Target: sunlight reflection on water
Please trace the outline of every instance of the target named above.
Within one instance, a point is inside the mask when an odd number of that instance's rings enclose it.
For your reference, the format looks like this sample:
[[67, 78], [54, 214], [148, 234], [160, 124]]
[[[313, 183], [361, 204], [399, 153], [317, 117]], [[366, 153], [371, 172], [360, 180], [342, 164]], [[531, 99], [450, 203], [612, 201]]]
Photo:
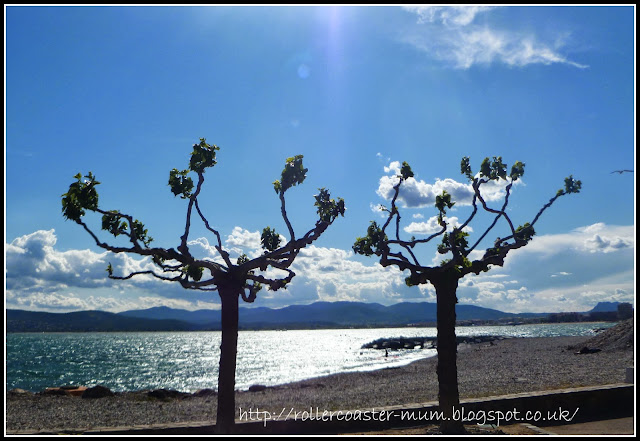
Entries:
[[[78, 333], [8, 334], [6, 339], [7, 359], [6, 369], [7, 389], [18, 388], [39, 392], [47, 387], [72, 384], [90, 386], [100, 384], [117, 391], [165, 388], [189, 392], [205, 388], [217, 388], [220, 336], [219, 332], [151, 332], [147, 333]], [[371, 370], [407, 364], [419, 359], [435, 355], [434, 349], [408, 349], [389, 352], [389, 357], [375, 349], [361, 349], [362, 345], [380, 338], [409, 337], [435, 337], [435, 328], [368, 329], [263, 331], [239, 331], [236, 388], [244, 390], [255, 383], [269, 386], [342, 372]], [[613, 325], [604, 323], [457, 327], [458, 336], [481, 335], [500, 335], [508, 337], [540, 337], [570, 335], [589, 335], [596, 329]]]

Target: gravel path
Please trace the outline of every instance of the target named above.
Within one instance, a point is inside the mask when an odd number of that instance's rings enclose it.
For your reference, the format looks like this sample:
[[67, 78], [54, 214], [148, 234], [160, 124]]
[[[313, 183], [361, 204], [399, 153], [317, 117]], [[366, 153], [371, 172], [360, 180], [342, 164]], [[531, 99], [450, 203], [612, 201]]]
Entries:
[[[625, 368], [634, 365], [633, 349], [604, 348], [601, 352], [577, 355], [575, 348], [588, 343], [588, 337], [554, 337], [550, 338], [516, 338], [481, 344], [460, 345], [458, 357], [458, 373], [461, 398], [469, 398], [572, 387], [622, 383], [625, 379]], [[160, 399], [149, 397], [146, 391], [117, 393], [114, 397], [84, 399], [77, 397], [8, 392], [6, 396], [6, 431], [110, 427], [188, 422], [211, 422], [215, 420], [216, 408], [216, 395], [200, 396], [187, 395], [173, 399]], [[329, 410], [367, 409], [437, 400], [436, 358], [432, 357], [415, 362], [406, 366], [369, 372], [340, 374], [272, 387], [256, 392], [237, 392], [236, 408], [275, 412], [312, 409]]]

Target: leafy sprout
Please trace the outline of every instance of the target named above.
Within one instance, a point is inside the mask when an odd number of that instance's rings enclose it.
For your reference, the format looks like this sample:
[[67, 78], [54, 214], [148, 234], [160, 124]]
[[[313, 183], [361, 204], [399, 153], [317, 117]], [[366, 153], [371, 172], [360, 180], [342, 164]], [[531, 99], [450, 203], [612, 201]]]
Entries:
[[286, 163], [281, 175], [281, 180], [274, 181], [274, 190], [279, 194], [283, 194], [291, 187], [304, 182], [308, 169], [304, 168], [302, 163], [303, 155], [297, 155], [293, 157], [287, 158]]
[[98, 208], [98, 194], [95, 186], [101, 183], [97, 181], [91, 171], [85, 176], [85, 180], [82, 179], [83, 177], [81, 173], [75, 174], [76, 181], [69, 186], [68, 192], [62, 195], [62, 208], [63, 216], [67, 219], [79, 222], [81, 217], [85, 215], [85, 210], [96, 211]]
[[261, 236], [261, 243], [263, 248], [268, 251], [274, 251], [280, 246], [281, 239], [278, 233], [273, 229], [268, 226], [263, 229]]

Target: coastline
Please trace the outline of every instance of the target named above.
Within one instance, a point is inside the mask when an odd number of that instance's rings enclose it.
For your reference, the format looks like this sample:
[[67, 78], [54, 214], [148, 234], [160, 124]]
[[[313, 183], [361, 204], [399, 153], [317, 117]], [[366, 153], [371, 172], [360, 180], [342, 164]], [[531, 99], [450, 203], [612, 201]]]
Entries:
[[[596, 353], [576, 354], [575, 347], [586, 343], [590, 337], [549, 337], [504, 339], [493, 343], [460, 344], [458, 354], [458, 374], [460, 395], [463, 399], [507, 394], [619, 383], [625, 381], [625, 368], [634, 366], [634, 352], [628, 349], [606, 348]], [[373, 371], [344, 373], [236, 393], [236, 414], [242, 409], [266, 411], [278, 414], [292, 410], [328, 410], [371, 409], [379, 407], [436, 401], [438, 389], [436, 371], [437, 357], [429, 357], [404, 366]], [[215, 421], [217, 400], [215, 395], [180, 394], [174, 398], [153, 398], [145, 391], [118, 393], [111, 397], [85, 399], [77, 397], [7, 392], [6, 397], [6, 431], [109, 427], [210, 421]]]

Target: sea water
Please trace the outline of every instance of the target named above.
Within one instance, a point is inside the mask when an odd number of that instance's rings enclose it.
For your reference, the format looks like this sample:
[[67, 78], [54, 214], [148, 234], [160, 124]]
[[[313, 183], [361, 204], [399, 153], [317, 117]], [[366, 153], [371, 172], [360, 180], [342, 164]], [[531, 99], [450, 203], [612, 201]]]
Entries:
[[[20, 388], [36, 392], [48, 387], [68, 385], [94, 386], [100, 384], [114, 391], [129, 391], [162, 388], [190, 392], [206, 388], [217, 388], [220, 338], [220, 332], [125, 332], [119, 333], [19, 333], [6, 335], [6, 389]], [[236, 388], [244, 390], [255, 384], [270, 386], [342, 372], [364, 371], [404, 365], [419, 359], [435, 355], [435, 349], [407, 349], [389, 352], [388, 358], [378, 349], [361, 349], [363, 345], [380, 338], [417, 337], [436, 337], [436, 328], [378, 328], [362, 329], [263, 331], [239, 331]], [[597, 329], [613, 326], [613, 322], [533, 325], [457, 327], [457, 336], [494, 335], [508, 337], [539, 337], [593, 335]]]

